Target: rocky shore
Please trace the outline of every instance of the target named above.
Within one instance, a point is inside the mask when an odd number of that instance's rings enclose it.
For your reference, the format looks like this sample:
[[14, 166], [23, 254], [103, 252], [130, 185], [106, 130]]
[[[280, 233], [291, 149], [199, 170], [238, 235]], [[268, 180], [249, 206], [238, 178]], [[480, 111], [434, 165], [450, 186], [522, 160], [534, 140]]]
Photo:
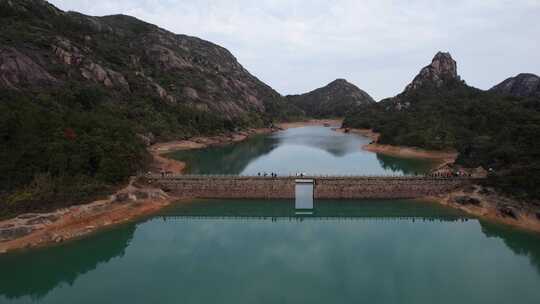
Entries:
[[[133, 220], [153, 213], [178, 200], [159, 189], [149, 187], [132, 179], [128, 186], [106, 199], [93, 202], [89, 204], [71, 207], [44, 214], [40, 213], [24, 214], [12, 219], [0, 221], [0, 254], [19, 249], [34, 248], [81, 238], [103, 228]], [[475, 185], [441, 197], [430, 197], [425, 199], [437, 201], [442, 204], [459, 209], [476, 216], [530, 230], [540, 232], [540, 206], [515, 200], [498, 195], [491, 189]], [[239, 132], [209, 137], [198, 137], [187, 140], [154, 144], [148, 148], [154, 159], [152, 170], [156, 172], [169, 172], [180, 175], [185, 167], [185, 163], [168, 158], [163, 155], [177, 150], [198, 149], [216, 145], [222, 145], [242, 141], [253, 135], [270, 133], [285, 129], [313, 125], [340, 125], [341, 120], [309, 120], [311, 121], [278, 124], [275, 128], [250, 129]], [[377, 145], [378, 134], [370, 130], [352, 129], [335, 129], [336, 131], [357, 134], [371, 138], [373, 143], [361, 147], [368, 151], [402, 157], [438, 159], [443, 163], [452, 163], [457, 155], [451, 152], [429, 151], [406, 147]]]
[[[459, 209], [477, 217], [494, 221], [531, 231], [540, 232], [540, 203], [524, 202], [498, 194], [495, 190], [478, 185], [474, 185], [466, 189], [462, 189], [444, 196], [436, 197], [427, 197], [426, 200], [435, 201], [447, 206]], [[336, 132], [351, 133], [356, 134], [370, 138], [372, 142], [361, 147], [364, 150], [396, 157], [411, 158], [431, 159], [436, 161], [437, 166], [433, 171], [443, 171], [448, 167], [455, 166], [454, 162], [457, 157], [457, 153], [452, 151], [439, 151], [427, 150], [411, 147], [395, 146], [378, 144], [379, 134], [369, 129], [349, 129], [338, 128]], [[474, 176], [478, 173], [478, 169], [469, 170]]]
[[526, 202], [504, 196], [497, 193], [492, 189], [476, 185], [439, 197], [430, 197], [429, 200], [434, 200], [444, 205], [459, 209], [465, 212], [480, 218], [505, 224], [531, 231], [540, 232], [540, 203]]
[[103, 228], [122, 223], [153, 213], [168, 205], [177, 199], [158, 189], [150, 188], [136, 182], [132, 182], [125, 188], [108, 198], [83, 205], [75, 206], [48, 213], [39, 213], [23, 214], [11, 219], [0, 222], [0, 254], [15, 250], [40, 247], [63, 242], [83, 237]]
[[[171, 196], [159, 189], [153, 188], [138, 182], [133, 178], [128, 186], [105, 199], [86, 204], [58, 210], [48, 213], [35, 213], [23, 214], [8, 220], [0, 221], [0, 254], [15, 250], [40, 247], [81, 238], [104, 228], [133, 220], [156, 212], [174, 202], [179, 201], [177, 197]], [[211, 146], [228, 144], [241, 141], [258, 134], [266, 134], [289, 128], [299, 127], [309, 125], [321, 125], [329, 123], [341, 123], [337, 120], [308, 120], [310, 121], [280, 124], [272, 128], [250, 129], [222, 135], [206, 137], [197, 137], [186, 140], [153, 144], [148, 149], [154, 159], [151, 169], [156, 172], [169, 172], [175, 174], [181, 174], [185, 167], [185, 163], [168, 158], [162, 155], [178, 150], [199, 149]]]

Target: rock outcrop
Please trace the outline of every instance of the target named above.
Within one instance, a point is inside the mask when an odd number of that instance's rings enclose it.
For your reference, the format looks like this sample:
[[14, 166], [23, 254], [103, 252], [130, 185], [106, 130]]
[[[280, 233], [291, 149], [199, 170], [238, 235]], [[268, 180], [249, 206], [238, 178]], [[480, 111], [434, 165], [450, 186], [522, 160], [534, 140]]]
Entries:
[[183, 104], [197, 109], [211, 112], [227, 119], [255, 114], [262, 116], [267, 114], [267, 108], [276, 109], [275, 102], [281, 102], [281, 106], [285, 105], [281, 95], [249, 73], [227, 49], [195, 37], [175, 34], [132, 17], [123, 15], [99, 17], [88, 16], [74, 12], [64, 12], [43, 0], [0, 0], [0, 26], [5, 30], [0, 37], [0, 86], [18, 89], [29, 87], [40, 87], [45, 84], [60, 87], [66, 83], [83, 86], [89, 83], [101, 86], [115, 99], [129, 102], [151, 96], [173, 104]]
[[396, 96], [382, 100], [381, 103], [387, 110], [396, 110], [400, 111], [408, 108], [418, 100], [422, 100], [418, 96], [429, 96], [444, 95], [448, 92], [457, 88], [474, 89], [466, 85], [461, 79], [457, 71], [457, 64], [449, 52], [438, 52], [434, 57], [430, 64], [421, 69], [418, 75], [413, 79], [411, 83], [406, 86], [403, 92]]
[[409, 92], [427, 87], [441, 88], [449, 83], [460, 81], [460, 77], [457, 72], [457, 64], [449, 52], [438, 52], [429, 65], [421, 69], [421, 71], [405, 89], [405, 92]]
[[301, 95], [292, 95], [286, 96], [286, 99], [300, 108], [309, 116], [316, 117], [341, 117], [360, 106], [371, 104], [375, 103], [374, 99], [367, 93], [356, 86], [348, 82], [344, 79], [338, 79], [325, 86]]
[[40, 65], [33, 60], [28, 56], [14, 48], [10, 47], [0, 47], [0, 87], [19, 88], [23, 88], [29, 85], [39, 86], [46, 85], [59, 84], [59, 81], [50, 74]]
[[526, 73], [521, 73], [514, 77], [510, 77], [499, 84], [490, 89], [490, 91], [501, 94], [514, 96], [521, 97], [536, 97], [540, 98], [540, 77], [534, 74]]

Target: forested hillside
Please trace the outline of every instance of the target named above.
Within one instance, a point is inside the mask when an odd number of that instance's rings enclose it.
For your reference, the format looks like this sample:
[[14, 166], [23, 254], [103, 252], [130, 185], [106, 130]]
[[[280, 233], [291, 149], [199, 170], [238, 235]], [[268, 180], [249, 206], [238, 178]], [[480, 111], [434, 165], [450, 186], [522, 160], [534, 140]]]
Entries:
[[0, 216], [13, 211], [45, 209], [87, 200], [109, 191], [117, 184], [146, 167], [149, 157], [144, 146], [157, 141], [185, 138], [195, 135], [228, 132], [244, 128], [266, 126], [277, 120], [286, 120], [304, 115], [301, 110], [286, 103], [281, 95], [252, 75], [240, 65], [230, 52], [215, 44], [193, 37], [175, 34], [131, 17], [122, 15], [99, 17], [86, 16], [75, 12], [64, 12], [43, 0], [0, 0], [0, 173]]
[[396, 145], [413, 146], [430, 149], [455, 149], [459, 152], [458, 163], [468, 167], [482, 166], [487, 169], [491, 168], [489, 183], [506, 192], [521, 197], [540, 198], [540, 191], [537, 185], [540, 184], [540, 142], [536, 139], [540, 133], [540, 99], [533, 97], [518, 97], [491, 91], [485, 92], [466, 85], [457, 74], [455, 63], [449, 54], [439, 53], [430, 65], [423, 69], [413, 82], [398, 96], [384, 100], [368, 107], [360, 108], [344, 120], [345, 127], [368, 128], [381, 133], [379, 143]]

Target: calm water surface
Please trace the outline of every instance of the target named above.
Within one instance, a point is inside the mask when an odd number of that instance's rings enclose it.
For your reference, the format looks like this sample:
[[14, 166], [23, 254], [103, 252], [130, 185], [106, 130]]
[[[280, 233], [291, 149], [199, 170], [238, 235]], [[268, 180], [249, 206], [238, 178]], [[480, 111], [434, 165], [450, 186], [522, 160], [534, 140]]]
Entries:
[[55, 247], [0, 257], [0, 303], [313, 303], [540, 303], [540, 237], [472, 219], [454, 210], [430, 203], [410, 201], [317, 201], [313, 215], [305, 217], [296, 216], [293, 201], [217, 201], [198, 201], [175, 206], [148, 220], [115, 228], [83, 240]]
[[362, 150], [361, 146], [371, 142], [368, 138], [353, 134], [345, 134], [336, 132], [328, 127], [315, 127], [314, 126], [290, 129], [269, 135], [259, 135], [237, 144], [198, 150], [191, 150], [172, 153], [171, 157], [187, 162], [188, 173], [199, 174], [231, 174], [254, 175], [260, 172], [274, 172], [284, 176], [300, 172], [311, 174], [351, 174], [374, 175], [408, 175], [427, 172], [435, 165], [432, 161], [413, 159], [405, 159], [381, 155]]
[[[0, 255], [0, 303], [259, 303], [540, 303], [540, 235], [536, 235], [480, 221], [454, 210], [436, 204], [411, 200], [375, 201], [315, 201], [311, 215], [299, 215], [294, 201], [200, 200], [175, 205], [150, 218], [104, 231], [85, 239], [50, 248]], [[251, 174], [264, 170], [286, 174], [297, 171], [334, 174], [413, 174], [431, 167], [431, 163], [383, 157], [358, 150], [365, 138], [334, 133], [327, 128], [298, 128], [269, 136], [262, 136], [231, 146], [179, 153], [177, 157], [191, 161], [190, 171], [197, 173]]]

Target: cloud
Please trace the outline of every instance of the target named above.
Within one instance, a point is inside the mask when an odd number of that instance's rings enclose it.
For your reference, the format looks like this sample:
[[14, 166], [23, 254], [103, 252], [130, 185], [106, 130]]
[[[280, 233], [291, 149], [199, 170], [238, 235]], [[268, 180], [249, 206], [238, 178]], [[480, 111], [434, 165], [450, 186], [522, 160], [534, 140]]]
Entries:
[[540, 44], [536, 41], [540, 34], [540, 0], [492, 0], [488, 1], [466, 0], [449, 1], [437, 0], [414, 0], [408, 1], [386, 0], [338, 0], [334, 1], [266, 0], [253, 1], [241, 0], [130, 0], [50, 0], [63, 10], [73, 10], [92, 15], [127, 14], [158, 25], [173, 32], [197, 36], [228, 48], [247, 69], [283, 94], [304, 92], [326, 84], [336, 78], [346, 78], [377, 98], [388, 97], [400, 92], [421, 68], [428, 63], [437, 50], [450, 51], [458, 62], [461, 75], [468, 83], [485, 89], [519, 72], [530, 72], [540, 74]]

